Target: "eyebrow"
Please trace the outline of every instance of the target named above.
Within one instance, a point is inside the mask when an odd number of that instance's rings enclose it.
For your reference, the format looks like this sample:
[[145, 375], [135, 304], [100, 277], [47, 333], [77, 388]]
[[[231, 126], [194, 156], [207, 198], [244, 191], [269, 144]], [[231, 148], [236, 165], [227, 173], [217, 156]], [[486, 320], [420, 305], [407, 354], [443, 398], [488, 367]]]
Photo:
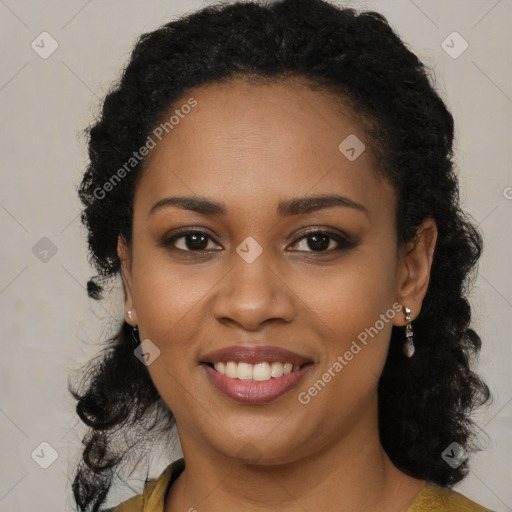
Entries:
[[[313, 196], [299, 197], [285, 200], [279, 203], [277, 209], [277, 213], [282, 216], [289, 216], [309, 213], [328, 208], [335, 207], [347, 207], [356, 209], [368, 215], [368, 211], [363, 205], [348, 198], [337, 195], [319, 195]], [[173, 207], [196, 212], [203, 215], [212, 216], [221, 216], [226, 214], [227, 210], [224, 204], [201, 197], [194, 196], [188, 197], [181, 196], [179, 197], [166, 197], [156, 202], [151, 208], [148, 214], [148, 218], [158, 210], [168, 207]]]

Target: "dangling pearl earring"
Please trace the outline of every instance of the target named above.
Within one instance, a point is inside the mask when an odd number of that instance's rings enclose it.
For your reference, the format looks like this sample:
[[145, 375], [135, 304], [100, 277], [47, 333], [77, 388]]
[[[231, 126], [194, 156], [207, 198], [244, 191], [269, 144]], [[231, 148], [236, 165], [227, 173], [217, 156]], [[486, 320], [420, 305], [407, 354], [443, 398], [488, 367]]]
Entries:
[[[131, 337], [132, 335], [131, 341], [136, 348], [140, 343], [140, 340], [138, 330], [138, 326], [136, 325], [132, 326], [131, 333]], [[132, 317], [132, 313], [131, 310], [128, 310], [128, 316], [131, 322], [132, 321], [133, 321]]]
[[407, 323], [406, 326], [406, 333], [405, 331], [406, 341], [403, 347], [403, 351], [406, 357], [411, 358], [415, 351], [413, 334], [412, 327], [412, 323], [410, 315], [411, 313], [411, 309], [407, 307], [404, 307], [405, 319]]

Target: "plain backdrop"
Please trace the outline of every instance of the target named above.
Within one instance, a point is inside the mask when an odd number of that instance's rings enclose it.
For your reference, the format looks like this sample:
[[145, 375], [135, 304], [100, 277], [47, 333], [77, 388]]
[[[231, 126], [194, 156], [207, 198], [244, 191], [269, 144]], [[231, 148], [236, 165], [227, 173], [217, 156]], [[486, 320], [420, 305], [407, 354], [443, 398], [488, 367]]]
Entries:
[[[137, 37], [177, 16], [208, 4], [199, 0], [135, 1], [107, 0], [0, 0], [0, 31], [2, 62], [0, 71], [1, 167], [0, 206], [1, 243], [0, 288], [1, 341], [0, 376], [0, 512], [72, 510], [70, 479], [80, 451], [84, 430], [74, 411], [74, 403], [67, 391], [68, 376], [100, 349], [101, 344], [122, 317], [122, 299], [117, 281], [109, 299], [100, 304], [88, 299], [85, 289], [87, 279], [94, 274], [87, 262], [85, 235], [79, 220], [80, 204], [75, 191], [87, 162], [85, 143], [80, 133], [93, 119], [110, 84], [117, 79]], [[456, 156], [463, 204], [483, 232], [485, 248], [471, 297], [475, 327], [484, 341], [478, 367], [494, 394], [494, 403], [476, 417], [484, 434], [486, 449], [471, 457], [472, 472], [456, 489], [495, 511], [512, 510], [511, 462], [512, 452], [512, 350], [509, 342], [512, 325], [512, 239], [511, 234], [512, 208], [511, 137], [512, 97], [510, 49], [512, 45], [512, 2], [508, 0], [385, 0], [346, 2], [349, 6], [375, 9], [385, 15], [404, 40], [434, 72], [437, 85], [456, 119]], [[141, 490], [141, 480], [128, 487], [117, 487], [110, 500], [113, 504]], [[150, 472], [156, 477], [169, 460], [156, 460]]]

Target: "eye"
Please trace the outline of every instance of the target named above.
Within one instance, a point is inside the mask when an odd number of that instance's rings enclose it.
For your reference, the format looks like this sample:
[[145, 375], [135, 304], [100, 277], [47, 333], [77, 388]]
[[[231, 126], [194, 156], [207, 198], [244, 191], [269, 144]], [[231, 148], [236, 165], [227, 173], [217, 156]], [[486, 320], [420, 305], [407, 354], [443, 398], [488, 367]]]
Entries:
[[[356, 243], [350, 240], [348, 236], [326, 230], [313, 229], [308, 231], [295, 241], [293, 245], [296, 245], [302, 243], [303, 247], [307, 247], [305, 252], [322, 253], [332, 253], [332, 252], [355, 247]], [[309, 247], [310, 251], [307, 250]]]
[[213, 239], [205, 232], [197, 230], [186, 230], [188, 231], [183, 231], [170, 237], [165, 239], [162, 243], [165, 247], [169, 247], [178, 251], [185, 253], [193, 252], [198, 253], [211, 250], [217, 250], [213, 247], [209, 246], [209, 242], [213, 242]]
[[[302, 249], [299, 248], [299, 252], [326, 253], [330, 253], [341, 250], [355, 247], [357, 243], [352, 241], [347, 235], [326, 230], [314, 229], [306, 232], [292, 244], [292, 247], [302, 244]], [[167, 238], [162, 241], [163, 246], [184, 254], [193, 255], [194, 252], [198, 255], [204, 252], [219, 250], [214, 242], [213, 238], [207, 233], [203, 231], [190, 229], [182, 231]]]

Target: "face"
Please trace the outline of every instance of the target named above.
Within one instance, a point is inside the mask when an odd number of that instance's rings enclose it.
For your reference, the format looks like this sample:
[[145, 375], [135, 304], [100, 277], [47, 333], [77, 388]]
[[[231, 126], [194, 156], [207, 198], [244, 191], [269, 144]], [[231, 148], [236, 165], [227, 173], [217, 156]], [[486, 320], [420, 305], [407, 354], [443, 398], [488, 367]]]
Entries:
[[[370, 155], [370, 146], [356, 118], [325, 92], [314, 91], [296, 81], [262, 85], [233, 81], [194, 89], [174, 106], [167, 119], [178, 109], [181, 115], [151, 150], [135, 194], [132, 247], [128, 250], [121, 241], [119, 248], [127, 294], [125, 310], [132, 309], [132, 324], [138, 324], [141, 340], [148, 340], [161, 352], [147, 368], [159, 392], [175, 415], [183, 449], [239, 458], [249, 455], [269, 464], [298, 460], [355, 433], [375, 428], [377, 413], [377, 385], [387, 354], [392, 325], [404, 325], [403, 314], [397, 307], [401, 300], [414, 309], [423, 288], [417, 284], [428, 274], [428, 251], [412, 277], [413, 260], [407, 260], [396, 245], [394, 189], [377, 173]], [[239, 378], [222, 375], [222, 364], [215, 370], [212, 363], [227, 362]], [[167, 200], [172, 197], [202, 198], [218, 205]], [[278, 376], [288, 368], [278, 363], [295, 363], [292, 373]], [[239, 348], [216, 356], [210, 353], [228, 347]], [[361, 141], [367, 148], [357, 157]], [[184, 103], [196, 106], [179, 110]], [[338, 147], [349, 136], [347, 146]], [[276, 376], [268, 378], [273, 368]]]

